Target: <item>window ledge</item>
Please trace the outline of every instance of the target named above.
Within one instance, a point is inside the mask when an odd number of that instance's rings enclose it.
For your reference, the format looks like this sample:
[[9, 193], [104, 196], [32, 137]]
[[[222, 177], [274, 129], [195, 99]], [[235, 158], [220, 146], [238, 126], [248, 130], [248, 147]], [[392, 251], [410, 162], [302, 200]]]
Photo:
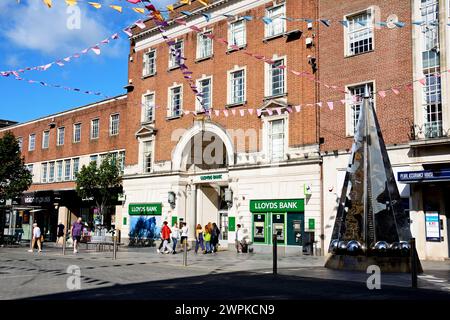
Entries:
[[171, 116], [167, 116], [166, 119], [168, 121], [178, 119], [182, 117], [181, 113], [180, 115]]
[[344, 58], [349, 58], [358, 56], [374, 52], [374, 49], [360, 53], [356, 54], [345, 54]]
[[280, 94], [269, 96], [264, 97], [263, 101], [265, 102], [269, 100], [273, 100], [274, 99], [287, 97], [288, 94], [286, 93], [282, 93], [284, 94]]
[[141, 78], [142, 80], [153, 77], [157, 75], [157, 72], [154, 72], [154, 73], [146, 75], [143, 75]]
[[234, 52], [239, 51], [243, 49], [246, 49], [247, 48], [247, 44], [245, 44], [237, 47], [239, 47], [239, 49], [227, 48], [226, 54], [230, 54]]
[[151, 125], [155, 124], [155, 120], [150, 120], [152, 121], [143, 121], [142, 120], [141, 125]]
[[173, 66], [169, 67], [167, 71], [169, 72], [180, 68], [180, 66]]
[[284, 33], [282, 33], [275, 35], [265, 37], [262, 41], [264, 42], [262, 43], [266, 43], [272, 40], [274, 40], [285, 36], [287, 34], [283, 32]]
[[198, 58], [194, 60], [194, 63], [198, 63], [204, 61], [212, 59], [214, 57], [213, 53], [212, 55], [206, 57]]
[[241, 106], [243, 106], [247, 104], [247, 101], [244, 101], [240, 102], [228, 104], [225, 105], [226, 108], [231, 108]]

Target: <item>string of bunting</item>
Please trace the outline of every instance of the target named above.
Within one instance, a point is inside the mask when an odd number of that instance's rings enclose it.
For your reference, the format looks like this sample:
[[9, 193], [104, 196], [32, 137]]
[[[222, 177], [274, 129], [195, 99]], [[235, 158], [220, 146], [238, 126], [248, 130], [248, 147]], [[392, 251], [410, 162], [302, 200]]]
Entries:
[[[246, 15], [241, 17], [248, 21], [255, 20], [259, 20], [265, 24], [272, 24], [276, 19], [281, 19], [293, 22], [294, 21], [309, 23], [317, 23], [323, 25], [328, 28], [334, 25], [342, 26], [346, 28], [350, 27], [350, 22], [347, 20], [335, 20], [324, 18], [316, 19], [301, 17], [288, 17], [283, 14], [276, 17]], [[132, 7], [114, 4], [105, 5], [99, 2], [76, 0], [64, 0], [68, 6], [73, 6], [80, 3], [84, 3], [95, 9], [108, 8], [112, 9], [122, 14], [124, 8], [132, 10], [138, 13], [144, 13], [144, 9], [140, 7]], [[391, 24], [398, 28], [402, 28], [408, 25], [415, 26], [427, 26], [425, 25], [436, 26], [439, 24], [437, 20], [428, 21], [424, 20], [415, 20], [410, 23], [399, 21], [392, 21]], [[208, 21], [214, 17], [210, 14], [201, 12], [192, 12], [188, 10], [184, 10], [180, 12], [188, 17], [197, 16], [203, 16]], [[381, 28], [386, 28], [393, 29], [388, 22], [381, 21], [377, 21], [372, 24]], [[174, 4], [165, 6], [167, 10], [158, 10], [160, 14], [164, 14], [174, 12], [175, 8]], [[366, 20], [361, 20], [354, 22], [363, 27], [369, 26], [373, 22]], [[148, 0], [125, 0], [129, 3], [135, 5], [146, 2], [151, 2]], [[227, 18], [238, 18], [240, 15], [220, 14], [215, 16], [223, 16]], [[52, 8], [53, 0], [42, 0], [45, 5], [49, 8]], [[196, 0], [206, 7], [210, 5], [210, 0]], [[179, 4], [191, 4], [191, 0], [180, 0]], [[450, 19], [446, 24], [450, 27]]]

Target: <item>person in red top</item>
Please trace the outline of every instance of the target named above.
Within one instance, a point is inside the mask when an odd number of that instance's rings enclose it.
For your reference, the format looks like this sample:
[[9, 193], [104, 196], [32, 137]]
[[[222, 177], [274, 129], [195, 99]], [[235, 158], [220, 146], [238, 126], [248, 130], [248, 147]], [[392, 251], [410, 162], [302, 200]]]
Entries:
[[[165, 253], [167, 254], [172, 252], [172, 250], [169, 246], [169, 241], [171, 233], [171, 231], [168, 225], [168, 223], [169, 222], [165, 221], [163, 222], [163, 226], [161, 230], [161, 234], [162, 244], [163, 242], [162, 248], [157, 250], [159, 254], [160, 253]], [[168, 249], [167, 250], [167, 251], [164, 250]]]

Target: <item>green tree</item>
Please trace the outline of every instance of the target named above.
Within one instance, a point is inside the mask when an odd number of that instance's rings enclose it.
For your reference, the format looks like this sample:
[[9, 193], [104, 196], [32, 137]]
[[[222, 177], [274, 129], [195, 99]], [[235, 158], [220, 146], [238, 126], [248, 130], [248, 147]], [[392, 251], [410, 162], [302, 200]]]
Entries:
[[0, 139], [0, 197], [6, 199], [11, 199], [20, 195], [24, 191], [28, 189], [32, 183], [32, 175], [28, 169], [24, 166], [24, 159], [21, 155], [21, 152], [16, 137], [9, 130]]
[[76, 176], [76, 190], [78, 195], [83, 199], [92, 198], [95, 202], [100, 216], [103, 218], [106, 208], [117, 200], [118, 195], [122, 192], [122, 182], [121, 171], [117, 160], [110, 155], [104, 158], [99, 166], [97, 166], [96, 162], [92, 162], [87, 166], [84, 165]]

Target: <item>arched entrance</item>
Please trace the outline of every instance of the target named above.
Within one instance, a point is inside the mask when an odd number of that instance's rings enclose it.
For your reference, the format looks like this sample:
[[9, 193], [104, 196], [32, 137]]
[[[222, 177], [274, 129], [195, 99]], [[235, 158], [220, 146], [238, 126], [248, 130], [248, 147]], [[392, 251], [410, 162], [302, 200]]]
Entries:
[[225, 198], [228, 188], [228, 167], [234, 164], [234, 148], [230, 138], [224, 129], [215, 124], [207, 122], [195, 122], [193, 126], [182, 135], [173, 153], [172, 157], [173, 169], [180, 172], [180, 184], [187, 184], [186, 189], [186, 211], [185, 216], [190, 232], [190, 237], [194, 238], [195, 226], [200, 223], [203, 227], [210, 222], [215, 222], [221, 230], [221, 240], [226, 242], [228, 231], [228, 207]]

